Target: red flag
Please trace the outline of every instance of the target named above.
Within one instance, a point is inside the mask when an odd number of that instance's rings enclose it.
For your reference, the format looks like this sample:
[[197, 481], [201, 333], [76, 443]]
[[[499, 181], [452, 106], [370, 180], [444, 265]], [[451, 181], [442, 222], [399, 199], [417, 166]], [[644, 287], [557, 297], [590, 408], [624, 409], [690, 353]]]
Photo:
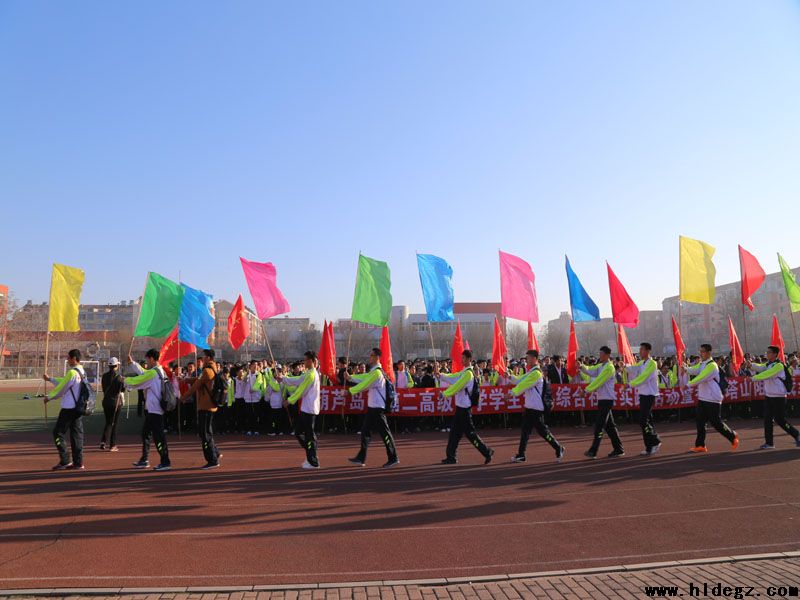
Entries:
[[332, 331], [332, 324], [325, 321], [324, 324], [320, 350], [318, 355], [320, 372], [329, 379], [330, 382], [335, 384], [337, 381], [335, 349], [333, 348]]
[[383, 326], [380, 344], [381, 356], [381, 366], [384, 372], [393, 384], [395, 381], [395, 376], [393, 366], [393, 361], [388, 326]]
[[196, 352], [195, 346], [187, 342], [178, 342], [178, 326], [176, 325], [161, 347], [159, 360], [164, 366], [179, 358]]
[[574, 321], [571, 321], [570, 326], [569, 340], [568, 347], [566, 367], [568, 375], [571, 377], [575, 377], [578, 373], [577, 358], [579, 347], [574, 327]]
[[494, 325], [494, 334], [492, 350], [492, 368], [505, 377], [507, 370], [505, 358], [507, 354], [507, 349], [503, 334], [498, 321], [495, 316]]
[[682, 366], [684, 361], [684, 356], [686, 347], [682, 339], [681, 333], [675, 320], [673, 315], [672, 320], [672, 328], [675, 346], [676, 346], [676, 353], [678, 364]]
[[738, 247], [739, 251], [741, 280], [741, 293], [742, 303], [746, 305], [750, 311], [754, 311], [754, 306], [752, 302], [751, 297], [763, 283], [765, 279], [765, 272], [755, 257], [739, 245]]
[[335, 344], [335, 339], [333, 327], [333, 323], [329, 321], [328, 326], [328, 352], [331, 358], [331, 366], [333, 377], [332, 381], [335, 382], [337, 373], [336, 366], [336, 360], [337, 356]]
[[734, 376], [738, 375], [740, 366], [744, 360], [744, 353], [733, 324], [731, 318], [728, 318], [729, 324], [729, 342], [731, 349], [731, 361], [734, 368], [732, 373]]
[[785, 355], [784, 351], [785, 345], [779, 327], [777, 316], [773, 314], [771, 345], [776, 346], [780, 349], [779, 356], [781, 362], [785, 362]]
[[242, 295], [240, 294], [229, 316], [227, 325], [230, 344], [234, 350], [238, 350], [242, 345], [250, 334], [249, 322], [246, 317]]
[[639, 310], [636, 305], [612, 270], [607, 262], [607, 270], [613, 318], [613, 322], [625, 326], [633, 328], [637, 327], [639, 322]]
[[460, 322], [458, 322], [450, 354], [452, 365], [452, 372], [455, 373], [463, 370], [462, 354], [465, 348], [464, 345], [460, 326]]
[[636, 362], [624, 329], [624, 325], [618, 324], [617, 327], [617, 338], [618, 350], [625, 364], [632, 365]]
[[538, 341], [533, 330], [533, 325], [531, 321], [528, 321], [528, 350], [533, 349], [538, 351], [540, 350], [539, 346]]

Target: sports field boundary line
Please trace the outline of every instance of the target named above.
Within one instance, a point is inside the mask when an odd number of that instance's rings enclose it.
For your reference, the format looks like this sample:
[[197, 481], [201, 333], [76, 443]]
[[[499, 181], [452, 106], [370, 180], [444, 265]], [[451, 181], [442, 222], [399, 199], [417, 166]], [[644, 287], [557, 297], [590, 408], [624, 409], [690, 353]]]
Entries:
[[181, 593], [226, 593], [237, 592], [321, 590], [328, 589], [385, 586], [409, 586], [426, 587], [536, 579], [555, 577], [589, 575], [664, 569], [686, 566], [693, 566], [724, 563], [732, 563], [795, 558], [800, 558], [800, 550], [796, 551], [727, 556], [598, 567], [482, 576], [399, 580], [382, 580], [351, 582], [307, 583], [239, 586], [137, 587], [71, 588], [67, 587], [16, 589], [0, 589], [0, 597], [25, 596], [95, 596], [142, 594]]

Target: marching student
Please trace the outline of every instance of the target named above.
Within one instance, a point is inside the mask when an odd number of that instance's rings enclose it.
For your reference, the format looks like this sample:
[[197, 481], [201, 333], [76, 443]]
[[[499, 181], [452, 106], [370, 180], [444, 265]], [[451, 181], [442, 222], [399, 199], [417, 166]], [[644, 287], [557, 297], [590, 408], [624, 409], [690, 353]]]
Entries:
[[697, 387], [698, 403], [696, 407], [696, 419], [697, 435], [694, 447], [690, 449], [690, 453], [704, 453], [708, 451], [705, 445], [706, 435], [706, 423], [710, 422], [718, 432], [731, 442], [733, 452], [739, 446], [739, 439], [735, 431], [731, 430], [721, 419], [721, 405], [724, 397], [720, 385], [720, 375], [718, 366], [711, 356], [712, 348], [711, 344], [701, 344], [700, 349], [700, 362], [694, 366], [687, 366], [684, 370], [691, 378], [688, 382], [688, 387]]
[[659, 372], [657, 363], [650, 355], [652, 345], [647, 342], [641, 342], [639, 350], [640, 360], [634, 365], [626, 365], [625, 369], [628, 375], [628, 384], [631, 388], [638, 389], [639, 395], [639, 420], [645, 448], [640, 454], [644, 456], [653, 456], [658, 452], [661, 446], [660, 438], [656, 435], [652, 412], [656, 397], [659, 393]]
[[265, 393], [268, 398], [268, 436], [282, 435], [286, 431], [285, 418], [286, 411], [283, 407], [283, 397], [280, 383], [278, 380], [282, 374], [282, 368], [273, 361], [272, 366], [265, 371], [266, 377], [266, 391]]
[[213, 417], [218, 408], [212, 399], [213, 387], [218, 368], [214, 360], [216, 352], [211, 348], [203, 350], [203, 365], [201, 375], [190, 382], [190, 388], [181, 396], [181, 400], [193, 395], [196, 397], [198, 412], [198, 431], [206, 464], [202, 469], [212, 469], [220, 466], [219, 459], [221, 455], [215, 443], [213, 435]]
[[160, 464], [155, 467], [153, 471], [169, 471], [171, 466], [166, 438], [164, 432], [164, 417], [161, 402], [163, 390], [163, 382], [168, 378], [159, 362], [160, 352], [156, 349], [150, 349], [145, 354], [147, 369], [143, 369], [128, 355], [128, 367], [138, 375], [123, 378], [123, 384], [132, 389], [142, 389], [145, 393], [145, 412], [142, 433], [142, 455], [138, 462], [133, 463], [134, 468], [145, 469], [150, 466], [149, 460], [150, 440], [154, 439], [160, 458]]
[[317, 438], [314, 430], [315, 420], [320, 411], [320, 379], [317, 369], [317, 354], [312, 351], [306, 351], [304, 357], [305, 373], [297, 376], [284, 376], [282, 382], [290, 386], [296, 386], [286, 402], [293, 405], [299, 402], [298, 420], [295, 424], [295, 434], [298, 441], [306, 452], [306, 461], [300, 466], [304, 469], [319, 469], [320, 467], [317, 455]]
[[356, 457], [347, 459], [348, 461], [361, 466], [365, 466], [367, 451], [371, 438], [371, 433], [373, 429], [377, 430], [386, 448], [387, 461], [382, 467], [387, 468], [399, 464], [395, 443], [389, 428], [386, 416], [386, 403], [385, 392], [386, 378], [380, 365], [381, 349], [373, 348], [369, 356], [369, 372], [363, 375], [351, 375], [348, 380], [358, 383], [347, 390], [352, 394], [356, 394], [364, 390], [368, 390], [367, 405], [367, 412], [361, 427], [361, 442], [360, 449]]
[[401, 359], [397, 363], [397, 367], [395, 374], [396, 385], [397, 389], [409, 389], [414, 387], [414, 381], [412, 375], [407, 368], [405, 361]]
[[249, 370], [242, 383], [242, 389], [243, 397], [246, 408], [247, 419], [246, 436], [259, 436], [258, 413], [259, 403], [263, 394], [263, 390], [264, 386], [262, 377], [259, 371], [257, 361], [251, 360], [249, 364]]
[[446, 452], [446, 458], [442, 460], [442, 464], [457, 464], [457, 448], [463, 434], [484, 457], [484, 464], [490, 464], [494, 451], [485, 444], [475, 430], [471, 411], [472, 405], [470, 394], [475, 386], [480, 386], [474, 377], [472, 366], [472, 351], [464, 350], [462, 354], [463, 370], [457, 373], [449, 374], [440, 373], [438, 362], [435, 368], [435, 373], [441, 382], [450, 384], [442, 395], [447, 398], [455, 396], [455, 413], [453, 417]]
[[[55, 389], [44, 396], [44, 404], [54, 399], [61, 399], [60, 410], [53, 431], [54, 442], [60, 457], [59, 463], [52, 467], [52, 470], [84, 470], [83, 459], [83, 453], [84, 433], [82, 415], [76, 408], [76, 401], [80, 394], [80, 382], [87, 376], [81, 363], [81, 352], [77, 349], [70, 349], [67, 360], [69, 369], [63, 378], [52, 378], [45, 371], [43, 379], [56, 385]], [[65, 437], [69, 429], [72, 459], [70, 462]]]
[[545, 382], [539, 362], [539, 352], [534, 349], [526, 351], [526, 375], [510, 377], [516, 385], [510, 392], [513, 396], [524, 396], [524, 410], [520, 440], [517, 454], [512, 458], [510, 462], [519, 463], [526, 462], [526, 449], [531, 432], [535, 428], [538, 434], [549, 443], [555, 451], [557, 462], [561, 462], [564, 455], [565, 449], [552, 435], [544, 419], [545, 407], [543, 397]]
[[584, 455], [591, 459], [595, 459], [603, 436], [603, 431], [607, 433], [613, 447], [612, 452], [608, 454], [609, 459], [624, 456], [625, 452], [613, 417], [613, 407], [616, 399], [615, 378], [616, 373], [614, 365], [610, 359], [611, 351], [609, 347], [603, 345], [599, 350], [599, 360], [597, 364], [592, 366], [586, 366], [580, 363], [580, 373], [592, 379], [585, 389], [587, 394], [597, 391], [598, 404], [592, 444], [590, 448]]
[[768, 363], [762, 364], [747, 362], [746, 366], [757, 373], [752, 379], [756, 381], [764, 381], [765, 398], [764, 403], [764, 432], [765, 442], [759, 449], [774, 449], [773, 428], [773, 422], [778, 424], [787, 434], [794, 438], [796, 446], [800, 448], [800, 432], [787, 421], [785, 416], [786, 410], [786, 373], [784, 364], [779, 359], [780, 349], [776, 346], [768, 346], [766, 354]]
[[116, 443], [116, 432], [119, 415], [124, 401], [124, 385], [119, 370], [120, 360], [115, 357], [111, 357], [108, 362], [108, 371], [102, 376], [101, 383], [103, 394], [103, 400], [102, 404], [105, 420], [105, 424], [100, 444], [100, 450], [104, 450], [108, 447], [109, 451], [114, 452], [118, 451]]

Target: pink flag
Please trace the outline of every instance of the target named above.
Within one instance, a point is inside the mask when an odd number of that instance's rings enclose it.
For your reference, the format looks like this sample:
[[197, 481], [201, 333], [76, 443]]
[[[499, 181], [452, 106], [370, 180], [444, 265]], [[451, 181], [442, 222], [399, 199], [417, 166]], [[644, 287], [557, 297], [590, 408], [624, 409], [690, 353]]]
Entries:
[[276, 269], [272, 263], [261, 263], [250, 261], [240, 257], [243, 270], [259, 319], [266, 319], [279, 314], [288, 313], [290, 309], [290, 305], [277, 286], [276, 279]]
[[535, 285], [535, 277], [530, 265], [519, 257], [500, 251], [501, 307], [501, 312], [503, 316], [536, 323], [539, 323], [538, 306]]

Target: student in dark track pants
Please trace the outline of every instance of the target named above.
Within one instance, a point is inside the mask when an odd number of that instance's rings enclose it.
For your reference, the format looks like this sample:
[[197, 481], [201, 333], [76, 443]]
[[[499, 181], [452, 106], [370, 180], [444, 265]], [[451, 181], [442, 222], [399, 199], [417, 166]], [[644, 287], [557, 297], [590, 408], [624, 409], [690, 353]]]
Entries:
[[[44, 403], [60, 398], [61, 402], [59, 414], [53, 431], [54, 441], [60, 457], [59, 463], [51, 469], [56, 470], [84, 470], [83, 459], [83, 444], [84, 440], [83, 415], [76, 410], [76, 401], [79, 397], [81, 380], [85, 377], [85, 372], [80, 363], [81, 357], [80, 350], [73, 349], [68, 352], [68, 361], [69, 369], [63, 378], [51, 378], [46, 372], [42, 375], [44, 380], [56, 384], [55, 389], [44, 396]], [[70, 462], [65, 437], [68, 430], [70, 434], [70, 444], [72, 455]]]
[[781, 428], [795, 440], [796, 447], [800, 447], [800, 435], [797, 429], [786, 420], [786, 388], [784, 383], [786, 375], [783, 363], [779, 361], [779, 355], [780, 349], [776, 346], [769, 346], [766, 353], [768, 362], [764, 364], [749, 363], [746, 365], [758, 374], [753, 377], [753, 381], [764, 381], [765, 398], [764, 403], [764, 430], [765, 442], [759, 449], [774, 449], [773, 422], [778, 424]]
[[295, 437], [306, 452], [306, 460], [300, 467], [304, 469], [319, 469], [320, 467], [317, 455], [317, 438], [314, 430], [315, 420], [320, 411], [320, 377], [317, 371], [317, 354], [312, 351], [306, 351], [304, 360], [306, 371], [301, 375], [283, 377], [282, 381], [288, 386], [297, 386], [287, 400], [287, 405], [300, 403], [297, 420], [294, 424]]
[[616, 373], [614, 365], [610, 359], [611, 351], [609, 347], [603, 345], [599, 350], [599, 364], [592, 366], [579, 365], [581, 372], [593, 378], [585, 389], [587, 394], [597, 391], [598, 405], [592, 446], [584, 455], [591, 459], [595, 459], [603, 436], [603, 432], [607, 433], [614, 449], [608, 455], [609, 459], [624, 456], [624, 449], [615, 424], [612, 411], [616, 397], [615, 385], [616, 381]]
[[385, 385], [385, 376], [380, 364], [381, 352], [380, 348], [373, 348], [369, 357], [369, 371], [364, 374], [350, 376], [350, 381], [357, 382], [355, 386], [347, 389], [352, 395], [368, 389], [367, 410], [361, 429], [361, 442], [360, 449], [356, 457], [348, 459], [351, 463], [364, 466], [371, 437], [371, 433], [374, 429], [379, 433], [386, 448], [387, 461], [382, 467], [387, 468], [399, 464], [394, 440], [389, 428], [386, 416]]
[[471, 410], [472, 406], [469, 394], [474, 385], [480, 385], [475, 379], [471, 365], [472, 361], [472, 354], [470, 350], [465, 350], [462, 354], [463, 370], [453, 374], [440, 374], [437, 367], [436, 374], [440, 380], [450, 385], [443, 393], [445, 398], [455, 397], [455, 413], [452, 422], [446, 452], [446, 458], [442, 460], [442, 464], [457, 464], [457, 450], [461, 437], [465, 435], [472, 444], [484, 457], [484, 464], [490, 464], [494, 451], [485, 444], [475, 430]]
[[711, 354], [713, 347], [709, 344], [701, 344], [700, 349], [701, 362], [694, 366], [687, 366], [685, 370], [692, 377], [687, 384], [691, 387], [697, 386], [698, 402], [696, 408], [696, 419], [697, 435], [694, 447], [689, 450], [693, 453], [704, 453], [708, 451], [705, 444], [706, 438], [706, 423], [710, 422], [718, 432], [726, 438], [731, 444], [731, 450], [735, 451], [739, 444], [739, 439], [736, 433], [725, 424], [721, 417], [721, 406], [724, 397], [719, 384], [719, 369]]
[[555, 452], [557, 463], [562, 460], [565, 449], [552, 435], [544, 419], [545, 406], [543, 401], [544, 379], [539, 363], [539, 352], [534, 349], [526, 351], [526, 373], [521, 377], [509, 376], [516, 385], [511, 391], [512, 396], [524, 396], [524, 410], [520, 440], [517, 454], [512, 458], [510, 462], [519, 463], [526, 462], [526, 454], [527, 444], [531, 433], [535, 428], [537, 433], [551, 445]]
[[152, 470], [157, 471], [165, 471], [170, 470], [171, 466], [166, 438], [164, 432], [164, 417], [161, 405], [162, 391], [162, 383], [166, 375], [159, 363], [160, 352], [155, 349], [151, 349], [145, 354], [147, 369], [143, 369], [128, 356], [129, 368], [139, 374], [132, 377], [124, 377], [123, 381], [126, 386], [132, 389], [141, 389], [145, 391], [145, 415], [142, 433], [142, 456], [138, 462], [133, 463], [134, 468], [143, 469], [150, 467], [149, 459], [150, 441], [151, 437], [155, 442], [157, 450], [160, 456], [160, 464]]
[[103, 376], [101, 381], [103, 393], [103, 400], [102, 404], [105, 418], [105, 425], [100, 444], [100, 450], [108, 449], [113, 452], [118, 451], [116, 444], [116, 430], [120, 412], [123, 404], [124, 385], [119, 370], [119, 358], [111, 357], [108, 363], [109, 370]]
[[214, 360], [215, 354], [214, 349], [203, 349], [203, 364], [202, 371], [199, 377], [189, 382], [191, 387], [182, 395], [181, 400], [192, 396], [196, 397], [198, 412], [198, 432], [206, 464], [201, 468], [206, 469], [216, 468], [220, 466], [219, 460], [220, 454], [213, 437], [213, 417], [218, 408], [212, 400], [212, 393], [217, 370], [217, 366]]
[[656, 433], [652, 414], [653, 406], [655, 402], [656, 396], [660, 394], [659, 387], [659, 374], [657, 362], [650, 356], [651, 344], [647, 342], [642, 342], [639, 351], [640, 361], [633, 365], [626, 366], [626, 370], [629, 380], [628, 385], [638, 391], [640, 409], [639, 418], [645, 449], [640, 454], [644, 456], [653, 456], [658, 452], [661, 446], [661, 441]]

